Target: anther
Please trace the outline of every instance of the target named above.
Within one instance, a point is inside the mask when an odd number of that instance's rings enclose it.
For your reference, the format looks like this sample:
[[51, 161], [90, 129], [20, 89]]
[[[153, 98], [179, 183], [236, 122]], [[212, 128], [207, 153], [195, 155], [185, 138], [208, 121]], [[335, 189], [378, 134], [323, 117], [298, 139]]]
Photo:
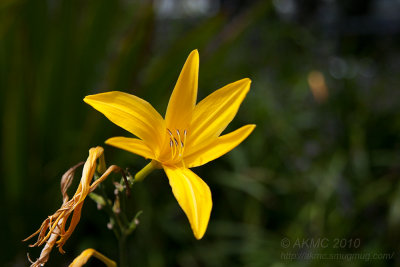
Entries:
[[167, 128], [167, 130], [171, 138], [175, 138], [174, 137], [171, 131]]
[[173, 160], [176, 156], [178, 156], [183, 159], [184, 148], [186, 143], [187, 133], [187, 132], [186, 128], [183, 132], [183, 137], [182, 137], [180, 132], [177, 128], [176, 131], [176, 138], [174, 135], [171, 130], [167, 128], [168, 133], [170, 136], [170, 140], [171, 156]]

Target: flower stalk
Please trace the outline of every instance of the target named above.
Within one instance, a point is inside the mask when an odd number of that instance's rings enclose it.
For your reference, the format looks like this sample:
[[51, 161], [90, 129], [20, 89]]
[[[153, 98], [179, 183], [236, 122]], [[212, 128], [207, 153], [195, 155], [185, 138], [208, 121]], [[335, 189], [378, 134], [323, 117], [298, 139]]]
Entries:
[[160, 169], [161, 167], [161, 165], [156, 161], [153, 160], [149, 163], [142, 169], [137, 173], [136, 174], [134, 180], [136, 182], [140, 182], [144, 180], [152, 171], [156, 169]]

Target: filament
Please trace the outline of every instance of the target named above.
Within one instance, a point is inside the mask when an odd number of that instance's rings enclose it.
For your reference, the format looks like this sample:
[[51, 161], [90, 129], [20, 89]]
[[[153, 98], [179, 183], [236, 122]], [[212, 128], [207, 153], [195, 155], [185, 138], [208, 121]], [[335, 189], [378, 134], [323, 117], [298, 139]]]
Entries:
[[184, 153], [187, 136], [187, 132], [186, 128], [183, 132], [183, 137], [180, 130], [176, 129], [175, 135], [170, 129], [167, 128], [168, 135], [170, 136], [169, 144], [171, 152], [171, 159], [172, 161], [176, 160], [176, 155], [182, 162], [183, 166], [185, 166], [184, 162], [183, 161], [183, 155]]

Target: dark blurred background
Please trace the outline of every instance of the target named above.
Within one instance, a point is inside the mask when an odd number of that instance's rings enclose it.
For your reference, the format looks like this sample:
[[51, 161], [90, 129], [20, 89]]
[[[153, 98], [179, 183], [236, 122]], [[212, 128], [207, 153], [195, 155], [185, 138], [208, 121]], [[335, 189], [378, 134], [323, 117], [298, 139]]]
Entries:
[[[109, 1], [49, 0], [45, 1], [1, 0], [0, 5], [0, 33], [1, 183], [0, 187], [1, 221], [0, 261], [2, 266], [27, 266], [26, 252], [36, 259], [41, 249], [30, 249], [20, 241], [36, 230], [44, 219], [58, 208], [62, 202], [59, 186], [61, 175], [71, 166], [86, 159], [89, 148], [98, 145], [104, 146], [107, 163], [128, 167], [133, 174], [147, 163], [141, 157], [104, 145], [104, 139], [114, 136], [130, 134], [116, 126], [82, 101], [85, 95], [114, 90], [129, 92], [150, 101], [162, 115], [181, 68], [191, 50], [200, 49], [199, 99], [227, 84], [245, 77], [253, 79], [251, 90], [228, 131], [252, 122], [258, 126], [249, 138], [232, 152], [194, 171], [208, 183], [212, 191], [214, 204], [208, 231], [201, 241], [195, 240], [185, 216], [172, 195], [166, 176], [162, 171], [153, 172], [142, 184], [135, 186], [130, 202], [132, 214], [143, 210], [137, 230], [129, 239], [129, 257], [132, 266], [383, 266], [400, 264], [400, 89], [400, 0], [343, 0], [305, 1], [286, 0], [258, 1], [199, 0]], [[68, 254], [61, 255], [54, 248], [48, 266], [67, 266], [84, 248], [92, 247], [117, 261], [117, 242], [106, 226], [108, 218], [89, 198], [85, 203], [81, 222], [64, 248]], [[285, 259], [281, 255], [288, 252], [376, 254], [390, 253], [390, 259], [317, 260]], [[296, 240], [326, 238], [331, 242], [328, 248], [293, 247]], [[334, 247], [334, 239], [360, 239], [360, 246]], [[290, 246], [281, 245], [283, 238], [289, 238]], [[94, 259], [88, 266], [101, 266]]]

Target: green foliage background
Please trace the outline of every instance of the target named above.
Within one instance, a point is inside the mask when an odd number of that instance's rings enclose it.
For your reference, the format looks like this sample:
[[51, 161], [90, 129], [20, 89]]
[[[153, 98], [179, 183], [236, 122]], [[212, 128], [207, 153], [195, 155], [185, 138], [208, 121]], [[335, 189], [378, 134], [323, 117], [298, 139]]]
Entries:
[[[135, 186], [131, 200], [132, 213], [143, 210], [137, 230], [130, 238], [129, 258], [133, 266], [370, 266], [399, 265], [400, 211], [400, 101], [400, 80], [399, 23], [370, 25], [374, 1], [357, 2], [333, 1], [338, 9], [333, 21], [321, 20], [321, 3], [298, 4], [297, 16], [288, 17], [278, 12], [277, 6], [281, 1], [221, 1], [213, 13], [162, 17], [156, 11], [158, 1], [91, 1], [61, 0], [47, 1], [5, 0], [0, 2], [0, 31], [1, 185], [0, 189], [1, 219], [0, 261], [6, 266], [27, 266], [26, 253], [35, 259], [41, 249], [30, 249], [20, 241], [36, 230], [44, 219], [58, 208], [62, 202], [59, 187], [60, 178], [69, 167], [86, 159], [89, 148], [98, 145], [104, 146], [107, 163], [128, 167], [133, 174], [147, 163], [138, 156], [104, 145], [103, 141], [112, 136], [128, 135], [82, 101], [85, 95], [114, 90], [129, 92], [149, 101], [163, 114], [176, 79], [187, 56], [194, 49], [200, 49], [199, 99], [228, 83], [247, 77], [253, 79], [251, 90], [229, 130], [251, 122], [257, 124], [256, 130], [244, 143], [227, 155], [194, 171], [210, 185], [214, 203], [208, 231], [201, 241], [195, 241], [185, 217], [171, 193], [165, 174], [161, 171], [152, 173], [142, 184]], [[84, 206], [81, 222], [64, 248], [68, 252], [62, 256], [54, 249], [48, 266], [67, 266], [83, 249], [91, 247], [117, 260], [118, 251], [112, 232], [106, 228], [107, 217], [89, 199]], [[343, 253], [395, 253], [391, 260], [282, 260], [282, 252]], [[329, 93], [327, 101], [317, 102], [311, 93], [307, 78], [312, 69], [324, 73]], [[295, 240], [328, 238], [331, 242], [328, 248], [292, 247]], [[334, 238], [361, 240], [360, 247], [333, 248]], [[290, 238], [291, 246], [285, 249], [281, 244], [282, 238]], [[367, 18], [356, 25], [351, 18]], [[101, 265], [94, 260], [87, 266]]]

